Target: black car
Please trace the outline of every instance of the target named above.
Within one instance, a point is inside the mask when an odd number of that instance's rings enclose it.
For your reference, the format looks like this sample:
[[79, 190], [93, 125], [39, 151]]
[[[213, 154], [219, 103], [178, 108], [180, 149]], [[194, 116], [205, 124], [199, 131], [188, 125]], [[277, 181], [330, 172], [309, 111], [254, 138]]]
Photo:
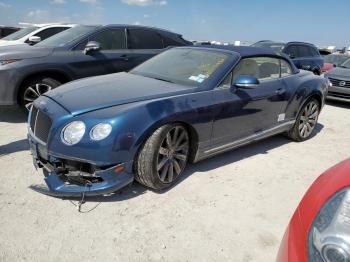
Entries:
[[118, 72], [127, 71], [131, 69], [170, 46], [180, 46], [191, 45], [192, 43], [183, 39], [181, 35], [160, 29], [148, 27], [128, 25], [109, 25], [107, 26], [77, 26], [62, 32], [37, 44], [33, 47], [28, 46], [18, 47], [4, 47], [0, 49], [0, 105], [8, 105], [19, 104], [29, 110], [33, 101], [42, 94], [64, 83], [81, 78]]
[[264, 40], [251, 45], [255, 47], [268, 48], [274, 49], [273, 50], [278, 53], [283, 53], [289, 56], [295, 64], [297, 68], [310, 71], [317, 75], [321, 75], [324, 62], [324, 60], [319, 51], [317, 47], [312, 44], [303, 42], [289, 42], [287, 43]]

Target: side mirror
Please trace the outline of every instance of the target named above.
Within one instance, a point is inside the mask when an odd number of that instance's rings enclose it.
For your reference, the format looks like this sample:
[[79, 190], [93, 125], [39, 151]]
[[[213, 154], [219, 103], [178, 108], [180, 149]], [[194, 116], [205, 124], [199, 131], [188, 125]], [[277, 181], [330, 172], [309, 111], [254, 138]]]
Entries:
[[333, 64], [334, 69], [336, 67], [338, 66], [335, 64]]
[[233, 86], [234, 87], [246, 89], [253, 89], [257, 87], [260, 83], [258, 79], [256, 77], [248, 75], [241, 75], [234, 81]]
[[40, 42], [41, 42], [41, 37], [37, 36], [30, 36], [28, 40], [28, 41], [30, 45], [34, 45]]
[[101, 50], [101, 44], [99, 42], [93, 41], [89, 41], [85, 47], [84, 51], [82, 52], [86, 55], [92, 52], [95, 52]]

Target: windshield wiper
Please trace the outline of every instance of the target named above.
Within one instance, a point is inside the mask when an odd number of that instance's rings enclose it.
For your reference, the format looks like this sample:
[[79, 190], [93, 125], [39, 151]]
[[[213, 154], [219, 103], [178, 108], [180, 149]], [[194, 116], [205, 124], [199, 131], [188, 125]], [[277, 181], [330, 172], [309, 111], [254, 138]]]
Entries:
[[170, 83], [175, 83], [172, 81], [168, 80], [156, 77], [151, 77], [151, 78], [162, 81]]

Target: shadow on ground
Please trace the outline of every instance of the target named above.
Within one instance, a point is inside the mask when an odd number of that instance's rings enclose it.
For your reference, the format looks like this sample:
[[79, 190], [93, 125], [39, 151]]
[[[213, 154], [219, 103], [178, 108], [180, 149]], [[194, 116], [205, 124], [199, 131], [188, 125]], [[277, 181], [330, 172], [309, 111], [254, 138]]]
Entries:
[[348, 103], [339, 101], [331, 100], [327, 100], [326, 103], [329, 106], [340, 107], [346, 109], [350, 109], [350, 102]]
[[15, 141], [5, 145], [0, 145], [0, 157], [10, 154], [22, 151], [26, 151], [29, 150], [29, 145], [27, 139], [23, 139], [21, 140]]
[[0, 106], [0, 122], [17, 123], [23, 123], [27, 121], [27, 116], [22, 109], [17, 106]]
[[[188, 166], [184, 173], [175, 185], [166, 190], [161, 191], [157, 191], [150, 189], [148, 189], [136, 182], [108, 196], [88, 197], [84, 198], [86, 202], [115, 202], [124, 201], [142, 195], [148, 190], [152, 191], [159, 194], [163, 194], [175, 187], [192, 175], [197, 172], [205, 172], [219, 168], [242, 160], [259, 154], [267, 154], [271, 150], [292, 142], [290, 139], [282, 135], [279, 135], [263, 140], [257, 142], [222, 154], [215, 157], [204, 160], [200, 162], [188, 165]], [[325, 127], [323, 125], [318, 123], [315, 129], [314, 137]], [[65, 200], [80, 200], [76, 198], [65, 198]]]

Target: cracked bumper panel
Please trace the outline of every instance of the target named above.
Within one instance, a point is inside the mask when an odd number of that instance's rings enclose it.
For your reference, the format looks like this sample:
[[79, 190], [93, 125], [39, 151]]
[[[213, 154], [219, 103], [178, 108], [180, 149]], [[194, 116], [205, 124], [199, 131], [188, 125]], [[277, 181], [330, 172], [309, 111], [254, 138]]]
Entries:
[[58, 197], [79, 197], [83, 194], [86, 196], [94, 196], [108, 194], [116, 191], [120, 189], [133, 182], [133, 175], [125, 172], [121, 173], [115, 173], [115, 166], [98, 174], [103, 180], [103, 182], [80, 185], [67, 184], [54, 172], [50, 172], [48, 176], [45, 178], [46, 186], [40, 185], [34, 185], [30, 186], [30, 188], [40, 193], [47, 195]]
[[17, 104], [17, 100], [16, 89], [18, 77], [17, 78], [15, 69], [1, 69], [1, 65], [0, 67], [0, 105], [13, 105]]
[[[33, 159], [34, 166], [37, 168], [44, 168], [46, 174], [45, 181], [46, 185], [31, 185], [30, 188], [40, 193], [57, 197], [78, 197], [83, 195], [88, 196], [94, 196], [108, 194], [118, 190], [133, 182], [135, 176], [130, 172], [132, 169], [132, 161], [110, 167], [106, 169], [94, 169], [89, 173], [80, 170], [82, 165], [91, 165], [81, 160], [58, 159], [49, 155], [46, 149], [46, 146], [37, 141], [29, 133], [28, 138], [30, 149]], [[70, 164], [61, 165], [64, 161], [80, 165], [80, 169], [72, 167]]]

